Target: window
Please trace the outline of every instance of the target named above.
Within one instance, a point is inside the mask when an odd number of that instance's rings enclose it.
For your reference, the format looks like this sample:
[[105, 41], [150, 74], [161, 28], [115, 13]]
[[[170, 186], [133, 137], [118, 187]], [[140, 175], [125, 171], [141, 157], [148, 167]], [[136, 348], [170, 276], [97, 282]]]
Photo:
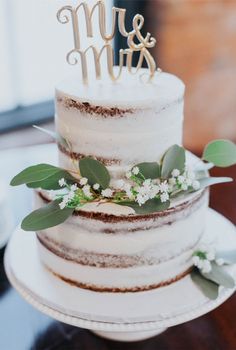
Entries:
[[[78, 4], [78, 0], [73, 1], [65, 0], [0, 0], [0, 128], [4, 129], [24, 123], [24, 116], [28, 117], [26, 122], [30, 122], [30, 115], [34, 115], [34, 119], [38, 119], [40, 114], [47, 112], [47, 118], [53, 113], [53, 105], [52, 101], [54, 94], [54, 88], [57, 82], [71, 75], [74, 75], [79, 67], [72, 67], [67, 64], [65, 59], [67, 52], [73, 47], [73, 39], [70, 25], [63, 25], [59, 23], [56, 18], [57, 10], [63, 6], [70, 4], [74, 5]], [[105, 0], [109, 7], [107, 13], [109, 19], [111, 0]], [[100, 45], [101, 39], [98, 34], [94, 39]], [[94, 4], [96, 0], [87, 0], [88, 4]], [[36, 111], [32, 106], [37, 106]], [[85, 28], [82, 24], [80, 28]]]

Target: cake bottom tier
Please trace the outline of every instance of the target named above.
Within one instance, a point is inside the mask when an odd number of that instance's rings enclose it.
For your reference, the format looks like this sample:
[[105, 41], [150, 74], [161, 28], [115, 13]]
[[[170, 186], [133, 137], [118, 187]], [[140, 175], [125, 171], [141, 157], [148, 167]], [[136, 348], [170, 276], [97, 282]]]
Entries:
[[79, 264], [62, 258], [56, 255], [45, 247], [38, 239], [38, 243], [39, 255], [42, 262], [49, 271], [62, 280], [75, 286], [86, 289], [102, 292], [134, 292], [143, 291], [165, 286], [177, 281], [187, 275], [192, 269], [192, 258], [193, 250], [191, 249], [178, 256], [161, 263], [154, 265], [146, 265], [122, 268], [98, 267]]
[[[164, 286], [174, 282], [182, 278], [191, 271], [193, 266], [192, 257], [194, 252], [197, 248], [205, 230], [206, 216], [208, 205], [208, 191], [201, 191], [184, 198], [165, 211], [144, 215], [113, 215], [105, 213], [80, 211], [73, 214], [64, 224], [37, 232], [37, 239], [40, 259], [47, 269], [64, 281], [72, 284], [77, 287], [89, 289], [94, 291], [115, 292], [132, 292], [148, 290]], [[44, 202], [40, 194], [37, 194], [38, 205], [42, 206]]]

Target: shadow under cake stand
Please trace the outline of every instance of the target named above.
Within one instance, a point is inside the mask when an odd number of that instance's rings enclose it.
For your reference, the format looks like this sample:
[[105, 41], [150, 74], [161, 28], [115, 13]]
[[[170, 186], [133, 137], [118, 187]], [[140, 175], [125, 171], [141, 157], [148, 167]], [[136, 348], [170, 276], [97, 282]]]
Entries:
[[[221, 288], [218, 299], [212, 301], [205, 297], [191, 279], [189, 275], [177, 282], [167, 286], [144, 292], [130, 293], [105, 293], [95, 292], [75, 287], [62, 281], [46, 270], [39, 260], [35, 234], [23, 232], [17, 227], [8, 245], [5, 256], [5, 267], [7, 275], [12, 285], [22, 296], [28, 302], [40, 311], [59, 321], [75, 326], [91, 330], [98, 335], [110, 339], [124, 341], [134, 341], [143, 340], [163, 332], [166, 328], [192, 320], [213, 310], [229, 298], [236, 289]], [[222, 216], [209, 208], [207, 216], [206, 238], [209, 242], [213, 242], [223, 250], [236, 248], [236, 231], [234, 226]]]

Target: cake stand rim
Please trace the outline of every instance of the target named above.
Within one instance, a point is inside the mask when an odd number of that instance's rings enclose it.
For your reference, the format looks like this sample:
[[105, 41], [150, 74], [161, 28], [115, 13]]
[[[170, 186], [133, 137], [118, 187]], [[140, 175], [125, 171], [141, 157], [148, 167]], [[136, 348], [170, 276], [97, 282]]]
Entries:
[[[205, 303], [201, 305], [182, 313], [160, 320], [125, 322], [116, 322], [104, 321], [90, 320], [63, 312], [52, 307], [43, 302], [32, 292], [20, 283], [11, 268], [10, 264], [9, 253], [8, 255], [9, 246], [8, 246], [5, 253], [4, 260], [5, 271], [9, 280], [12, 285], [24, 299], [39, 311], [61, 322], [86, 329], [107, 332], [130, 332], [149, 331], [157, 329], [167, 328], [190, 321], [202, 316], [218, 307], [223, 303], [235, 292], [236, 288], [228, 289], [223, 288], [219, 296], [216, 300], [209, 300]], [[231, 222], [222, 215], [208, 207], [208, 211], [213, 212], [222, 219], [232, 224]]]

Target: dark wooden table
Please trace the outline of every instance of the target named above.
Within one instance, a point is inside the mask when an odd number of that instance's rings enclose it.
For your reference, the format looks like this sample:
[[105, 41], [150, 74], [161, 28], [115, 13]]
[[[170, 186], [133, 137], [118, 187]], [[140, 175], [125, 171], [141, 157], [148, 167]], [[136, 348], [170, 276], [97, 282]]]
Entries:
[[[57, 322], [42, 314], [25, 302], [9, 284], [5, 274], [2, 262], [3, 260], [4, 250], [0, 250], [0, 350], [27, 350], [31, 349], [42, 350], [130, 350], [164, 350], [168, 349], [173, 350], [177, 349], [186, 350], [236, 350], [236, 294], [216, 310], [202, 317], [190, 322], [174, 327], [170, 328], [162, 334], [154, 338], [142, 342], [132, 343], [122, 343], [114, 342], [99, 338], [88, 331]], [[212, 188], [211, 195], [211, 207], [222, 213], [233, 222], [236, 223], [236, 187], [234, 182], [230, 184], [219, 185]], [[213, 171], [213, 175], [218, 176], [228, 175], [236, 178], [236, 167], [232, 167], [227, 169], [217, 169]], [[14, 204], [16, 208], [22, 211], [22, 201], [16, 200]]]

